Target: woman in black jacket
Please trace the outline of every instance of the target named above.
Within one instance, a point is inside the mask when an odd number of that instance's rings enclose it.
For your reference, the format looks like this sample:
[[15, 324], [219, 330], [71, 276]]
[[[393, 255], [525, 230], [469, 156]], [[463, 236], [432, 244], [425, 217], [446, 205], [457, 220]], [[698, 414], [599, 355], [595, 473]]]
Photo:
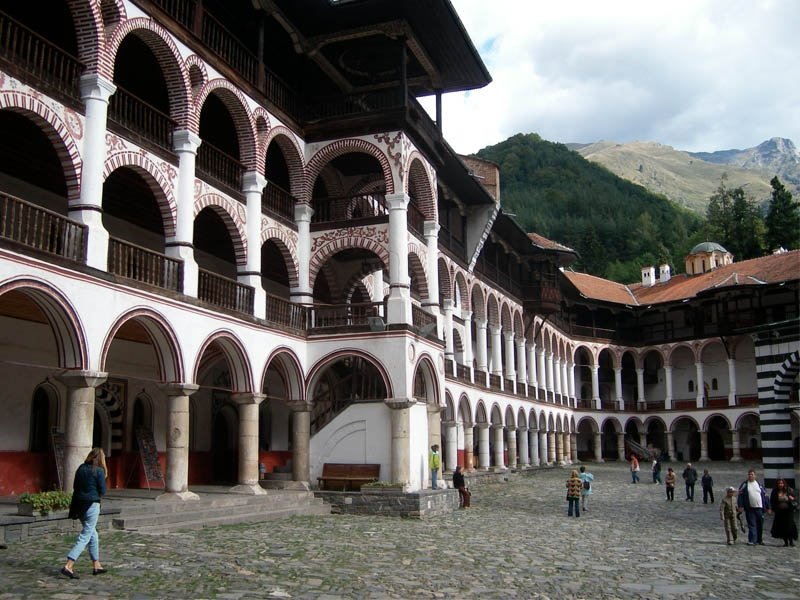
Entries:
[[83, 464], [76, 471], [74, 481], [72, 501], [70, 508], [70, 517], [80, 519], [83, 527], [74, 546], [70, 551], [65, 565], [61, 570], [61, 574], [71, 579], [78, 578], [73, 569], [75, 562], [88, 544], [90, 557], [93, 564], [93, 575], [98, 575], [106, 572], [99, 561], [99, 539], [96, 528], [97, 521], [100, 513], [100, 505], [101, 497], [106, 493], [106, 483], [107, 469], [104, 452], [101, 448], [95, 448], [90, 451]]

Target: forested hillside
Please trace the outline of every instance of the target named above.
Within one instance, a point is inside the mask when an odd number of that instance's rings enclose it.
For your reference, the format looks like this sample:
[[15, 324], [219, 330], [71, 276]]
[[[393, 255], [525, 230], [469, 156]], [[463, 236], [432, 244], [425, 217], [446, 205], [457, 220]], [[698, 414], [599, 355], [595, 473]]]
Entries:
[[525, 230], [538, 233], [577, 250], [581, 257], [574, 269], [625, 283], [639, 281], [641, 266], [670, 263], [674, 273], [683, 271], [683, 258], [703, 234], [697, 233], [703, 222], [702, 217], [615, 175], [603, 167], [588, 161], [562, 144], [545, 141], [535, 134], [518, 134], [501, 143], [478, 151], [478, 157], [497, 163], [501, 169], [501, 203], [505, 212], [516, 214], [516, 219]]

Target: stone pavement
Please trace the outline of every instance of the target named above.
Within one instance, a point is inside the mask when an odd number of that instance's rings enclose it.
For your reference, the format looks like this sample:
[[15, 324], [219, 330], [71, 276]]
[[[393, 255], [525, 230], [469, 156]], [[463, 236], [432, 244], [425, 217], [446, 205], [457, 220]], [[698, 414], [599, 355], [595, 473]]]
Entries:
[[[640, 484], [631, 485], [627, 464], [622, 463], [586, 464], [596, 478], [589, 509], [579, 519], [566, 517], [565, 481], [572, 466], [510, 476], [508, 481], [473, 488], [473, 508], [430, 520], [341, 515], [301, 517], [255, 525], [220, 526], [197, 531], [150, 535], [115, 531], [101, 533], [101, 552], [108, 574], [93, 577], [86, 553], [75, 566], [81, 580], [69, 581], [57, 573], [75, 536], [17, 543], [0, 552], [0, 599], [35, 598], [301, 598], [316, 599], [355, 598], [698, 598], [759, 599], [800, 598], [800, 548], [786, 548], [768, 535], [772, 518], [765, 520], [765, 546], [748, 547], [741, 533], [736, 546], [727, 546], [717, 506], [704, 505], [698, 484], [694, 503], [685, 502], [683, 486], [679, 483], [673, 503], [666, 503], [663, 486], [652, 484], [646, 467]], [[727, 485], [738, 485], [745, 477], [747, 464], [698, 463], [699, 472], [708, 467], [714, 479], [717, 503]], [[672, 464], [680, 472], [684, 465]]]

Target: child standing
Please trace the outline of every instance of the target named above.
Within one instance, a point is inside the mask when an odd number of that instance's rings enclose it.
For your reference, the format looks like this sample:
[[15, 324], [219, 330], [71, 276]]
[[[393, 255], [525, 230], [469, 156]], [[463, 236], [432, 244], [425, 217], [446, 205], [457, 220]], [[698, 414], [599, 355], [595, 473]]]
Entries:
[[665, 479], [667, 501], [674, 501], [674, 491], [676, 480], [676, 475], [672, 467], [669, 467]]
[[720, 504], [720, 517], [723, 522], [728, 546], [732, 545], [736, 542], [737, 538], [736, 517], [737, 513], [737, 490], [733, 487], [728, 487], [725, 495]]
[[702, 476], [701, 481], [701, 485], [703, 493], [703, 503], [707, 505], [709, 498], [712, 504], [714, 503], [713, 484], [713, 479], [710, 475], [708, 470], [705, 469]]

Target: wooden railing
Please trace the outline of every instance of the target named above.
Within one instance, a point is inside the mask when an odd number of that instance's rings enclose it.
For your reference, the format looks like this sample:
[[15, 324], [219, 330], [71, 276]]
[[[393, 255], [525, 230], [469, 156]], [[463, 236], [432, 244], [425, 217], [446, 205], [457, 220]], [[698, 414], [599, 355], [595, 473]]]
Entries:
[[12, 241], [34, 249], [81, 263], [85, 262], [87, 241], [87, 227], [64, 216], [13, 196], [0, 193], [0, 238]]
[[383, 302], [372, 302], [370, 303], [357, 303], [334, 305], [313, 305], [312, 310], [313, 316], [311, 320], [311, 326], [316, 328], [359, 326], [368, 325], [368, 317], [379, 316], [381, 307], [383, 306]]
[[499, 390], [501, 387], [501, 377], [500, 375], [489, 373], [489, 385], [491, 388]]
[[407, 223], [410, 229], [418, 234], [422, 237], [424, 237], [424, 228], [425, 216], [413, 200], [408, 203], [407, 216]]
[[226, 186], [237, 195], [241, 195], [242, 185], [242, 178], [245, 168], [243, 164], [237, 159], [227, 154], [204, 140], [198, 148], [197, 159], [197, 169], [205, 173]]
[[0, 57], [44, 83], [74, 99], [80, 99], [79, 78], [85, 67], [80, 61], [0, 11]]
[[347, 95], [343, 95], [314, 99], [307, 102], [304, 108], [303, 118], [310, 122], [366, 114], [404, 107], [404, 103], [398, 87], [393, 87], [387, 89]]
[[300, 331], [305, 331], [308, 327], [310, 320], [310, 309], [306, 306], [289, 302], [289, 301], [274, 295], [268, 294], [267, 297], [266, 320], [272, 323]]
[[108, 252], [108, 271], [116, 275], [177, 292], [183, 292], [183, 265], [182, 261], [148, 249], [111, 237], [109, 241]]
[[254, 289], [236, 281], [199, 268], [198, 293], [198, 298], [213, 305], [242, 313], [253, 314], [254, 302]]
[[273, 215], [290, 224], [294, 224], [294, 210], [296, 199], [287, 191], [272, 182], [268, 182], [262, 193], [262, 212]]
[[456, 374], [458, 379], [462, 381], [469, 382], [470, 380], [470, 371], [469, 366], [457, 363], [456, 366]]
[[436, 316], [425, 311], [420, 307], [415, 304], [411, 304], [412, 312], [412, 324], [418, 329], [422, 329], [428, 325], [435, 324], [437, 321]]
[[311, 221], [315, 224], [354, 221], [389, 215], [384, 194], [363, 194], [354, 196], [325, 198], [317, 198], [313, 200], [314, 214]]
[[124, 89], [119, 87], [111, 97], [109, 103], [109, 119], [136, 133], [140, 134], [143, 138], [169, 151], [172, 151], [172, 132], [177, 124], [170, 117]]
[[259, 59], [228, 30], [208, 12], [204, 11], [202, 23], [202, 40], [206, 46], [224, 60], [245, 79], [256, 87], [258, 85]]

